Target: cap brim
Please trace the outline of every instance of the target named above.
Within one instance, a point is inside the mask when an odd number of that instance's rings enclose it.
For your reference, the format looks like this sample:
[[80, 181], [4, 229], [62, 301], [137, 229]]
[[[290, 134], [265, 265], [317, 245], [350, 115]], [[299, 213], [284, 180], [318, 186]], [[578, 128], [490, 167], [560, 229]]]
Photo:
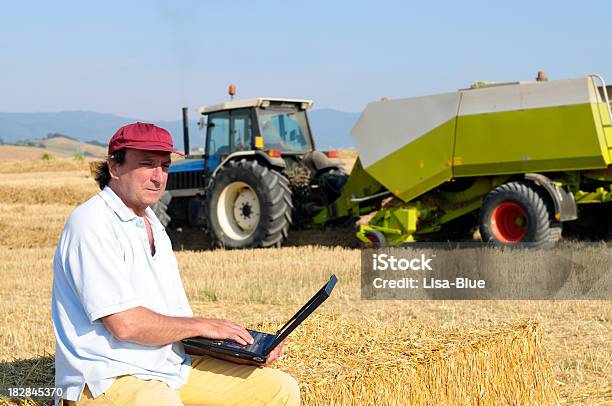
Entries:
[[171, 152], [178, 155], [182, 157], [185, 157], [186, 155], [186, 154], [173, 149]]
[[148, 151], [160, 151], [173, 153], [183, 157], [187, 155], [174, 149], [168, 149], [167, 147], [163, 146], [153, 146], [155, 145], [147, 146], [134, 145], [132, 146], [126, 146], [122, 148], [136, 149]]

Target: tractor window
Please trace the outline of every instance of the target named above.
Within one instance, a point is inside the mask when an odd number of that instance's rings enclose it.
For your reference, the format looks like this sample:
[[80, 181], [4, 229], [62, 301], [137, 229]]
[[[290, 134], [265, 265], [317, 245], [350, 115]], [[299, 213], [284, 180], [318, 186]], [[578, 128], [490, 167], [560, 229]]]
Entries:
[[207, 143], [207, 155], [228, 155], [230, 150], [229, 145], [229, 113], [227, 112], [211, 113], [208, 118]]
[[252, 150], [252, 136], [250, 112], [249, 110], [235, 110], [231, 112], [232, 129], [231, 127], [231, 149], [233, 153], [235, 151]]
[[273, 149], [285, 152], [304, 152], [312, 150], [305, 113], [304, 111], [286, 110], [279, 111], [269, 110], [259, 110], [259, 122], [262, 136], [263, 136], [265, 149]]

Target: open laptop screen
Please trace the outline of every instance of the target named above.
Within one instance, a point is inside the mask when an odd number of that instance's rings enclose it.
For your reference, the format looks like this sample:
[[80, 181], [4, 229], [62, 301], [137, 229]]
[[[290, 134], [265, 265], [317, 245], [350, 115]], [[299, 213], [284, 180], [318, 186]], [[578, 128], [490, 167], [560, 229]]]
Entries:
[[266, 351], [266, 355], [273, 349], [283, 340], [304, 320], [324, 301], [328, 298], [336, 283], [337, 279], [335, 275], [332, 275], [327, 283], [284, 325], [276, 333], [276, 338]]

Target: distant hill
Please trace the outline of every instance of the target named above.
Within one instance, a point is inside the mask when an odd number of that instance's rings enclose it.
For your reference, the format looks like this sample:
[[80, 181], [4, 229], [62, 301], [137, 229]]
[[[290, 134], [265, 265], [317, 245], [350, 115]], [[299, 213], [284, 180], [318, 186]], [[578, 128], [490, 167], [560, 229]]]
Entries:
[[0, 113], [0, 137], [6, 142], [13, 142], [26, 139], [39, 139], [44, 137], [49, 133], [62, 133], [81, 140], [95, 140], [102, 141], [104, 137], [106, 141], [122, 125], [137, 120], [113, 115], [86, 111], [65, 111], [61, 112], [35, 113]]
[[24, 159], [41, 158], [45, 153], [57, 158], [72, 158], [78, 155], [88, 158], [103, 158], [106, 154], [106, 148], [99, 146], [81, 142], [78, 140], [61, 137], [55, 137], [46, 139], [36, 139], [32, 140], [26, 145], [0, 145], [0, 159]]
[[7, 160], [37, 159], [40, 159], [46, 151], [44, 148], [34, 147], [21, 146], [9, 145], [0, 145], [0, 160], [4, 161]]
[[60, 137], [40, 140], [40, 143], [44, 146], [46, 150], [52, 154], [62, 155], [66, 155], [73, 158], [76, 154], [80, 154], [86, 157], [90, 157], [103, 158], [107, 153], [107, 149], [108, 148], [81, 142], [77, 140]]
[[[0, 113], [0, 138], [6, 143], [14, 143], [20, 140], [27, 140], [41, 139], [50, 133], [61, 133], [84, 142], [89, 141], [97, 141], [104, 146], [117, 129], [123, 125], [138, 121], [150, 121], [88, 111], [65, 111], [61, 112], [35, 113]], [[315, 141], [319, 149], [339, 149], [352, 146], [350, 130], [357, 120], [359, 114], [343, 112], [331, 109], [318, 109], [309, 112], [310, 121]], [[182, 125], [181, 119], [173, 121], [153, 121], [153, 123], [167, 129], [173, 136], [177, 148], [181, 150], [183, 146]], [[196, 120], [190, 120], [190, 135], [192, 148], [200, 146], [201, 140], [197, 126]]]

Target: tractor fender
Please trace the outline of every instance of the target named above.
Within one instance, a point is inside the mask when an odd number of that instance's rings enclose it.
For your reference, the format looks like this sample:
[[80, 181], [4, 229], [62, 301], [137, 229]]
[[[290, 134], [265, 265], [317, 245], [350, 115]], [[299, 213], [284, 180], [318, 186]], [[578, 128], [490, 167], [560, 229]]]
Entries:
[[231, 154], [226, 157], [215, 169], [212, 173], [211, 179], [215, 177], [220, 170], [222, 168], [229, 162], [247, 157], [252, 157], [257, 160], [261, 163], [269, 167], [276, 169], [284, 169], [286, 166], [285, 162], [281, 157], [277, 158], [271, 157], [264, 152], [259, 150], [250, 150], [248, 151], [238, 151]]
[[562, 222], [578, 219], [577, 210], [577, 206], [573, 194], [564, 190], [547, 177], [541, 174], [535, 173], [527, 173], [524, 175], [524, 179], [534, 184], [541, 190], [545, 192], [552, 202], [554, 207], [553, 219]]
[[323, 152], [319, 151], [314, 151], [307, 153], [304, 157], [303, 162], [314, 174], [330, 169], [341, 169], [341, 163], [337, 160], [333, 160], [327, 157]]

